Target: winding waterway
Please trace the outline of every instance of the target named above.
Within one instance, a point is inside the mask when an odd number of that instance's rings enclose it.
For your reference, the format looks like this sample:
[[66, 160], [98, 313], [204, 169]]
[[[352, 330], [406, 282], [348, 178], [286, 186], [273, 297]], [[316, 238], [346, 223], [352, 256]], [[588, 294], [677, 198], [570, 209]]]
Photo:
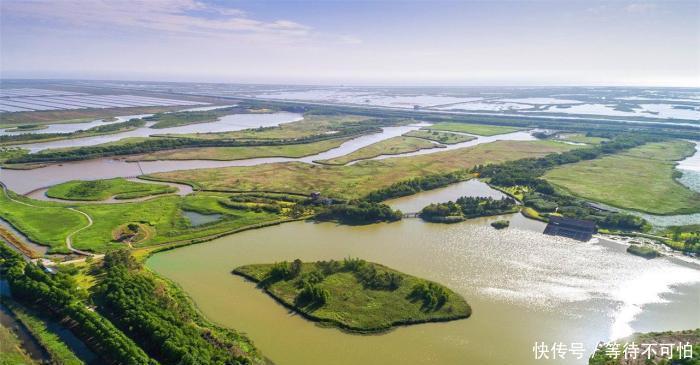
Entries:
[[[71, 180], [90, 180], [120, 177], [133, 177], [151, 173], [204, 168], [213, 168], [237, 166], [251, 166], [263, 164], [296, 161], [310, 163], [317, 160], [330, 159], [346, 155], [363, 147], [418, 129], [428, 124], [418, 123], [413, 125], [394, 127], [384, 127], [380, 133], [359, 136], [343, 143], [338, 147], [313, 155], [300, 158], [288, 158], [278, 157], [245, 159], [226, 161], [204, 160], [175, 160], [128, 162], [118, 159], [106, 158], [55, 164], [40, 168], [28, 170], [20, 170], [0, 169], [0, 181], [4, 182], [11, 190], [22, 194]], [[388, 156], [380, 156], [376, 159], [407, 156], [440, 152], [449, 149], [463, 148], [499, 140], [533, 140], [532, 136], [526, 132], [515, 132], [490, 137], [476, 136], [476, 139], [442, 148], [427, 149], [415, 152]]]

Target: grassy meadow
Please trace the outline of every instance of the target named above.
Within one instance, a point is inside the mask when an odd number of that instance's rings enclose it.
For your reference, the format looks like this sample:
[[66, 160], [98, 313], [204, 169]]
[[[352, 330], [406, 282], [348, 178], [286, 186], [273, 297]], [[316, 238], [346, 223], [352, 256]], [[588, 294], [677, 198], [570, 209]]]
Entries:
[[0, 193], [0, 217], [7, 221], [24, 234], [33, 242], [50, 247], [50, 253], [69, 253], [65, 244], [65, 237], [72, 232], [88, 224], [87, 219], [79, 213], [67, 209], [63, 205], [32, 200], [7, 191], [7, 193]]
[[540, 157], [550, 153], [556, 153], [570, 150], [578, 147], [550, 141], [498, 141], [470, 147], [415, 156], [366, 161], [347, 166], [319, 166], [296, 162], [269, 164], [254, 166], [165, 172], [149, 175], [156, 179], [190, 183], [201, 188], [215, 190], [256, 191], [273, 191], [308, 194], [318, 190], [324, 195], [346, 199], [363, 197], [371, 191], [388, 186], [394, 183], [416, 177], [471, 168], [478, 164], [495, 163], [529, 157]]
[[700, 194], [691, 190], [674, 180], [674, 162], [694, 153], [694, 144], [684, 141], [674, 140], [665, 142], [652, 143], [631, 149], [625, 152], [596, 159], [556, 167], [544, 175], [545, 179], [577, 196], [611, 205], [616, 207], [663, 215], [700, 212]]
[[131, 199], [135, 198], [176, 192], [177, 188], [166, 185], [130, 181], [123, 178], [85, 181], [75, 180], [53, 186], [47, 190], [46, 195], [52, 198], [68, 200], [91, 201], [96, 201], [105, 200], [112, 197], [116, 199]]

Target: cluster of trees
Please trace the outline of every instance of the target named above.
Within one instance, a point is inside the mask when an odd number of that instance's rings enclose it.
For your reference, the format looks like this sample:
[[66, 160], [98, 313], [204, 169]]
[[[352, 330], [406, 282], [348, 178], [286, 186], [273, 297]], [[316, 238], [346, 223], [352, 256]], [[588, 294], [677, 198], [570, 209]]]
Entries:
[[378, 202], [389, 199], [403, 196], [412, 195], [421, 191], [434, 189], [458, 182], [466, 178], [468, 172], [464, 171], [458, 171], [441, 174], [437, 174], [429, 175], [395, 183], [388, 187], [376, 190], [368, 194], [364, 199], [373, 202]]
[[28, 133], [5, 135], [0, 135], [0, 144], [11, 142], [30, 142], [34, 140], [40, 140], [58, 138], [66, 138], [77, 137], [86, 134], [103, 134], [128, 129], [141, 127], [145, 125], [145, 121], [135, 118], [124, 122], [112, 123], [94, 127], [86, 130], [79, 130], [68, 133]]
[[494, 199], [490, 197], [469, 197], [465, 196], [457, 199], [456, 203], [460, 208], [464, 216], [468, 218], [480, 216], [486, 216], [499, 214], [513, 211], [516, 204], [515, 200], [509, 197], [505, 197], [501, 199]]
[[295, 299], [295, 303], [298, 305], [316, 305], [321, 306], [325, 304], [330, 298], [330, 292], [326, 289], [324, 289], [317, 285], [305, 282], [301, 290]]
[[664, 236], [668, 237], [672, 241], [670, 245], [675, 248], [688, 252], [700, 253], [700, 224], [692, 224], [694, 225], [674, 226], [669, 227], [664, 231]]
[[358, 280], [364, 287], [379, 290], [394, 290], [400, 287], [403, 280], [402, 276], [396, 273], [376, 269], [375, 265], [366, 265], [355, 271], [355, 275]]
[[122, 330], [143, 347], [148, 354], [163, 364], [250, 364], [254, 359], [242, 349], [249, 347], [250, 343], [240, 344], [248, 341], [233, 331], [212, 326], [203, 321], [181, 292], [142, 268], [125, 249], [106, 254], [99, 284], [95, 288], [94, 298], [99, 310]]
[[410, 297], [415, 300], [423, 300], [423, 310], [436, 310], [441, 308], [446, 303], [449, 298], [449, 294], [445, 288], [437, 284], [430, 282], [422, 282], [415, 285], [412, 289]]
[[18, 301], [33, 308], [41, 313], [52, 316], [68, 325], [73, 333], [91, 347], [93, 351], [108, 363], [114, 363], [134, 365], [159, 363], [151, 358], [128, 337], [108, 320], [89, 308], [84, 298], [77, 292], [75, 284], [69, 275], [60, 272], [55, 275], [46, 274], [39, 266], [24, 261], [20, 256], [5, 245], [0, 245], [0, 272], [2, 277], [7, 280], [14, 298]]
[[365, 260], [357, 258], [345, 258], [343, 263], [334, 264], [335, 261], [316, 263], [323, 268], [335, 267], [339, 271], [344, 271], [353, 273], [358, 281], [363, 287], [378, 290], [395, 290], [401, 285], [403, 278], [400, 274], [380, 269], [374, 264], [366, 262]]
[[462, 221], [466, 218], [471, 218], [481, 216], [487, 216], [513, 212], [515, 208], [516, 204], [515, 200], [508, 197], [500, 199], [494, 199], [490, 197], [465, 197], [459, 197], [456, 202], [436, 203], [431, 204], [425, 207], [421, 210], [420, 217], [425, 220], [433, 222], [449, 223]]
[[301, 273], [302, 267], [302, 263], [300, 259], [295, 259], [291, 264], [286, 261], [276, 263], [272, 266], [267, 275], [266, 279], [273, 282], [283, 280], [291, 280], [297, 277]]
[[386, 222], [399, 221], [402, 217], [402, 213], [384, 204], [364, 201], [355, 201], [345, 204], [336, 204], [323, 208], [315, 215], [315, 219], [322, 221], [337, 221], [346, 224], [367, 224], [386, 221]]

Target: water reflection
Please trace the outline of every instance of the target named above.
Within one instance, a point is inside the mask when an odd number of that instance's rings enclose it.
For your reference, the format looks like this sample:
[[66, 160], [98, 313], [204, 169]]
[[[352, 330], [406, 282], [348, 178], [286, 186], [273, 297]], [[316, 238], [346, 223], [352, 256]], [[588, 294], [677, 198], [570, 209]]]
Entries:
[[[339, 364], [465, 364], [538, 364], [532, 359], [531, 348], [535, 341], [583, 342], [590, 354], [598, 341], [628, 334], [632, 330], [675, 330], [700, 326], [697, 307], [700, 296], [700, 270], [665, 259], [646, 260], [626, 253], [623, 245], [606, 242], [582, 242], [540, 234], [543, 223], [525, 220], [537, 229], [520, 227], [522, 217], [513, 214], [511, 227], [497, 231], [487, 224], [500, 217], [476, 219], [452, 225], [428, 224], [414, 218], [397, 223], [355, 227], [297, 222], [234, 235], [206, 243], [157, 254], [148, 261], [147, 265], [182, 286], [207, 316], [216, 322], [247, 332], [265, 354], [275, 361], [286, 364], [330, 363]], [[249, 283], [230, 274], [232, 268], [244, 264], [290, 260], [340, 259], [347, 256], [360, 257], [445, 284], [467, 298], [475, 312], [470, 319], [453, 322], [404, 327], [380, 336], [358, 336], [319, 327], [287, 311]], [[552, 364], [586, 364], [586, 358], [579, 361], [569, 359]]]

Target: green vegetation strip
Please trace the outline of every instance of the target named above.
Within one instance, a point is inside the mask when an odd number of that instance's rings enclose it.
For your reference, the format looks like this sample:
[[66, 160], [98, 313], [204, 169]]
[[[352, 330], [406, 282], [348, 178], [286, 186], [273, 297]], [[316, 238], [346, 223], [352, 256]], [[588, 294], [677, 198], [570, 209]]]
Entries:
[[129, 161], [173, 160], [232, 160], [269, 157], [278, 157], [297, 158], [317, 154], [337, 147], [348, 140], [347, 138], [338, 138], [334, 139], [326, 140], [311, 143], [273, 146], [228, 147], [210, 147], [179, 149], [175, 150], [160, 151], [128, 158]]
[[385, 331], [395, 326], [431, 322], [447, 321], [465, 318], [471, 316], [471, 308], [462, 297], [441, 285], [399, 272], [382, 265], [358, 259], [346, 259], [342, 261], [322, 261], [311, 263], [303, 263], [299, 260], [289, 263], [247, 265], [236, 268], [233, 273], [244, 277], [257, 283], [270, 295], [284, 305], [300, 313], [307, 318], [328, 325], [355, 332], [374, 332]]
[[661, 215], [684, 214], [700, 212], [700, 194], [691, 190], [674, 179], [674, 171], [675, 161], [682, 159], [694, 153], [694, 144], [684, 141], [674, 140], [664, 142], [652, 143], [632, 149], [626, 152], [558, 167], [545, 174], [544, 178], [552, 183], [569, 191], [575, 195], [617, 207]]
[[474, 124], [454, 122], [440, 122], [426, 128], [434, 131], [435, 130], [457, 132], [473, 134], [485, 136], [491, 136], [501, 134], [510, 133], [522, 130], [522, 128], [479, 124]]
[[68, 200], [95, 201], [105, 200], [112, 197], [116, 199], [130, 199], [154, 195], [177, 192], [177, 188], [166, 185], [130, 181], [123, 178], [114, 178], [114, 179], [83, 181], [75, 180], [53, 186], [47, 190], [46, 195], [52, 198]]
[[344, 165], [350, 162], [358, 160], [370, 159], [382, 155], [393, 155], [418, 151], [418, 150], [442, 147], [439, 145], [431, 142], [424, 139], [411, 137], [397, 136], [370, 145], [359, 149], [343, 156], [337, 157], [332, 159], [315, 161], [316, 162], [331, 165]]
[[133, 119], [123, 122], [107, 124], [94, 127], [84, 130], [80, 130], [68, 133], [28, 133], [8, 135], [0, 135], [0, 145], [10, 145], [24, 143], [34, 143], [76, 138], [80, 138], [110, 134], [128, 131], [141, 127], [145, 125], [145, 121], [138, 119]]

